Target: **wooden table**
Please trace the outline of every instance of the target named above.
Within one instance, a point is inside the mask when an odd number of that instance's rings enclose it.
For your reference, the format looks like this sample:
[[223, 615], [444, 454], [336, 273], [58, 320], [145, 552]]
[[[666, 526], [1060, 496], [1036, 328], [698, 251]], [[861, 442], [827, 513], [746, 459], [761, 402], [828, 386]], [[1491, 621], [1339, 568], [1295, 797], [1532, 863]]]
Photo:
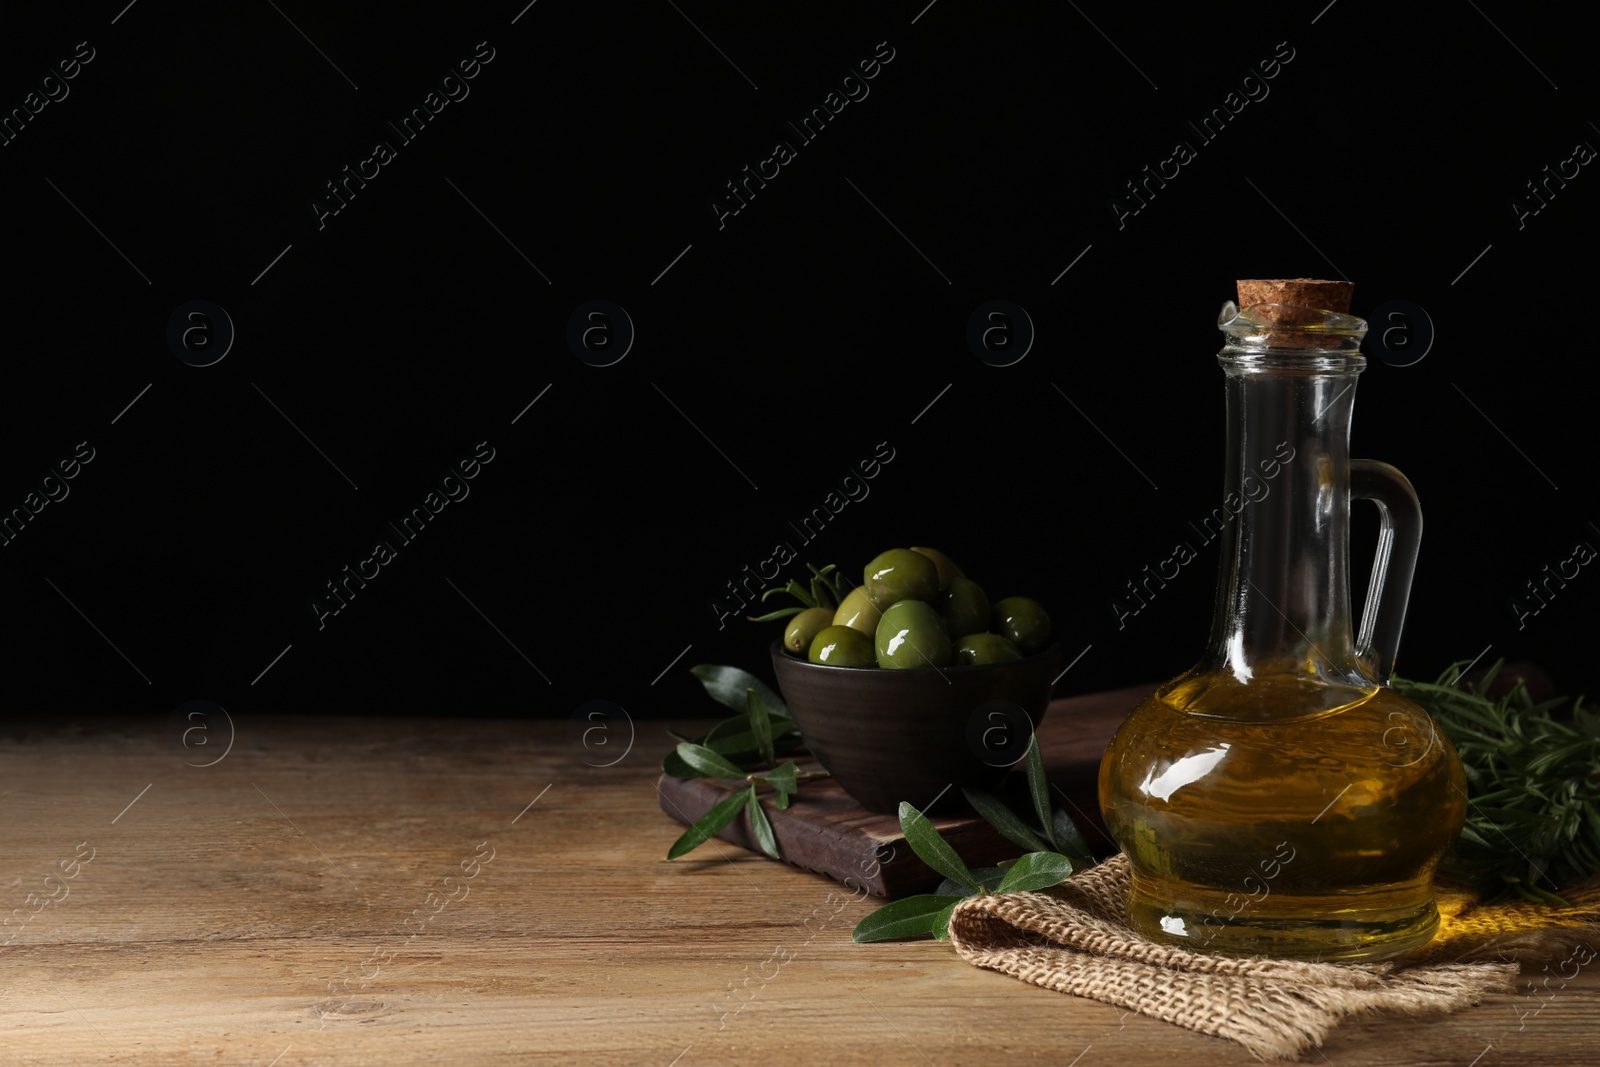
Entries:
[[[936, 942], [853, 945], [849, 930], [872, 907], [828, 880], [712, 842], [684, 861], [662, 859], [680, 828], [659, 812], [653, 788], [665, 735], [644, 723], [629, 756], [606, 768], [570, 740], [568, 724], [284, 717], [239, 721], [230, 752], [209, 767], [226, 738], [184, 749], [173, 733], [85, 722], [48, 731], [0, 731], [0, 906], [16, 909], [0, 959], [0, 1064], [423, 1064], [862, 1064], [1241, 1065], [1254, 1063], [1238, 1046], [970, 967]], [[1600, 1064], [1600, 964], [1560, 989], [1492, 997], [1479, 1009], [1431, 1021], [1373, 1020], [1343, 1027], [1313, 1064]]]

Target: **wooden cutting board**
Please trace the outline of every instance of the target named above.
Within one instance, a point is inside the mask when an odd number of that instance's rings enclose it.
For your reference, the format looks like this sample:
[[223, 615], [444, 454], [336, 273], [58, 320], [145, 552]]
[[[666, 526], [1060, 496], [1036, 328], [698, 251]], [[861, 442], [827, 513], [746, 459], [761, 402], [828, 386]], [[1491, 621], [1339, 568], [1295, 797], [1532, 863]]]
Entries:
[[[830, 778], [804, 783], [788, 810], [764, 803], [780, 853], [788, 863], [829, 876], [875, 896], [895, 898], [933, 890], [943, 878], [923, 864], [905, 844], [896, 816], [865, 811]], [[1067, 805], [1094, 851], [1107, 855], [1115, 849], [1100, 819], [1096, 783], [1101, 756], [1120, 722], [1157, 684], [1149, 684], [1053, 701], [1037, 730], [1041, 753], [1059, 804]], [[932, 817], [933, 824], [971, 867], [986, 866], [1017, 854], [1018, 847], [1002, 838], [983, 819], [970, 817]], [[661, 811], [687, 826], [736, 789], [735, 783], [703, 778], [682, 780], [663, 775], [656, 784]], [[1025, 797], [1025, 779], [1019, 764], [1000, 792], [1019, 811], [1031, 811]], [[758, 852], [742, 815], [716, 836], [723, 841]], [[815, 761], [798, 761], [802, 770], [819, 768]]]

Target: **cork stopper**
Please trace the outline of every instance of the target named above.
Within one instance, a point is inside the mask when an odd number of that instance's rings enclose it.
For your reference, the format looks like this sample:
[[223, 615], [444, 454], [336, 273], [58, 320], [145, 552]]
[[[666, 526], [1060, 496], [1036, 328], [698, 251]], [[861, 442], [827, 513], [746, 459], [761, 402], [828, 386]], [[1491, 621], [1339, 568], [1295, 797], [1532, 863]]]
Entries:
[[1243, 279], [1237, 281], [1238, 305], [1241, 310], [1262, 304], [1253, 314], [1263, 322], [1292, 328], [1283, 330], [1268, 330], [1262, 339], [1270, 347], [1297, 349], [1321, 348], [1329, 342], [1316, 327], [1326, 321], [1326, 313], [1349, 314], [1353, 289], [1352, 282], [1303, 278], [1287, 279]]
[[[1254, 279], [1237, 281], [1239, 307], [1243, 309], [1262, 303], [1285, 305], [1294, 308], [1308, 308], [1349, 314], [1354, 283], [1349, 282], [1302, 278], [1288, 279]], [[1262, 316], [1269, 321], [1290, 324], [1311, 320], [1307, 317], [1295, 315], [1289, 308], [1277, 309], [1263, 309]]]

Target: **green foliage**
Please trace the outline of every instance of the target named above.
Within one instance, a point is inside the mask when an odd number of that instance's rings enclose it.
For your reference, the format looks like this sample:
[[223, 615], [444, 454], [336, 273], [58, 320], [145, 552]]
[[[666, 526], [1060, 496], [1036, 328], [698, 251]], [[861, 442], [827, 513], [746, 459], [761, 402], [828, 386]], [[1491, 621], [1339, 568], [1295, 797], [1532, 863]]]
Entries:
[[760, 850], [773, 858], [781, 858], [772, 828], [757, 791], [760, 784], [771, 785], [777, 808], [787, 808], [802, 778], [823, 776], [824, 772], [801, 774], [792, 759], [779, 762], [780, 757], [803, 748], [803, 741], [783, 700], [756, 677], [732, 666], [699, 665], [691, 669], [712, 698], [740, 713], [715, 724], [701, 739], [689, 739], [668, 731], [679, 743], [661, 762], [663, 773], [680, 779], [705, 777], [749, 783], [712, 807], [686, 830], [670, 848], [667, 859], [674, 859], [693, 850], [732, 822], [742, 812], [747, 814], [751, 832]]
[[[959, 901], [978, 895], [1041, 890], [1055, 885], [1093, 862], [1074, 822], [1062, 812], [1052, 812], [1048, 783], [1036, 739], [1031, 740], [1025, 759], [1029, 791], [1040, 826], [1034, 828], [995, 797], [979, 789], [962, 790], [970, 805], [1008, 840], [1030, 851], [1025, 855], [992, 868], [970, 869], [921, 812], [907, 802], [900, 805], [899, 816], [905, 839], [915, 854], [945, 879], [935, 894], [910, 897], [884, 906], [862, 920], [852, 932], [853, 941], [866, 942], [927, 937], [943, 940], [948, 937], [950, 916]], [[1070, 856], [1049, 847], [1058, 844], [1075, 853]]]
[[[1048, 785], [1036, 739], [1031, 739], [1024, 763], [1038, 827], [1031, 825], [992, 795], [972, 788], [963, 791], [969, 803], [1005, 837], [1028, 851], [1022, 857], [991, 868], [970, 869], [924, 814], [908, 803], [901, 803], [899, 818], [907, 843], [921, 859], [946, 879], [937, 893], [898, 900], [868, 915], [853, 931], [854, 941], [873, 941], [946, 936], [954, 905], [974, 894], [1038, 890], [1056, 884], [1093, 861], [1076, 826], [1064, 812], [1051, 810]], [[800, 772], [794, 761], [779, 759], [804, 745], [782, 699], [753, 676], [731, 667], [703, 665], [691, 669], [714, 700], [741, 713], [720, 722], [698, 740], [672, 734], [678, 743], [662, 762], [663, 772], [678, 778], [706, 777], [739, 782], [741, 786], [695, 821], [669, 848], [668, 860], [690, 853], [744, 813], [757, 846], [772, 858], [781, 858], [775, 836], [757, 788], [769, 785], [777, 808], [787, 808], [801, 781], [827, 772]], [[826, 584], [826, 569], [813, 578], [820, 585]]]
[[886, 905], [867, 916], [856, 926], [852, 934], [853, 941], [864, 942], [926, 938], [933, 927], [933, 920], [942, 914], [948, 921], [948, 910], [965, 897], [961, 895], [949, 895], [934, 894], [907, 897]]
[[1581, 696], [1565, 709], [1566, 697], [1535, 703], [1521, 678], [1499, 699], [1486, 695], [1502, 665], [1498, 661], [1475, 686], [1460, 685], [1463, 664], [1455, 664], [1432, 684], [1393, 678], [1392, 687], [1424, 708], [1453, 743], [1466, 773], [1469, 803], [1464, 829], [1441, 871], [1478, 882], [1486, 890], [1513, 890], [1530, 901], [1558, 899], [1549, 891], [1570, 886], [1600, 872], [1600, 715], [1582, 706]]

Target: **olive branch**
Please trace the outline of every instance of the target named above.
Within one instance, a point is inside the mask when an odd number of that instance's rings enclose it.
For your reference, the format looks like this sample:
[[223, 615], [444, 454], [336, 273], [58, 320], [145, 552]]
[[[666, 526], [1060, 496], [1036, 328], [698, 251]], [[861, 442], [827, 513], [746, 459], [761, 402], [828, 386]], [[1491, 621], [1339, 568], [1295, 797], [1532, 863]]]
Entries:
[[739, 713], [718, 723], [701, 738], [688, 738], [669, 730], [679, 744], [662, 760], [662, 772], [678, 779], [702, 777], [743, 782], [745, 786], [716, 804], [689, 827], [668, 850], [668, 860], [687, 854], [735, 820], [742, 813], [747, 813], [751, 834], [760, 849], [771, 858], [781, 858], [771, 825], [757, 792], [762, 785], [772, 786], [774, 803], [781, 809], [787, 808], [800, 782], [829, 776], [827, 771], [800, 771], [792, 759], [779, 759], [803, 748], [804, 743], [783, 699], [755, 676], [732, 666], [698, 665], [691, 669], [713, 699]]

